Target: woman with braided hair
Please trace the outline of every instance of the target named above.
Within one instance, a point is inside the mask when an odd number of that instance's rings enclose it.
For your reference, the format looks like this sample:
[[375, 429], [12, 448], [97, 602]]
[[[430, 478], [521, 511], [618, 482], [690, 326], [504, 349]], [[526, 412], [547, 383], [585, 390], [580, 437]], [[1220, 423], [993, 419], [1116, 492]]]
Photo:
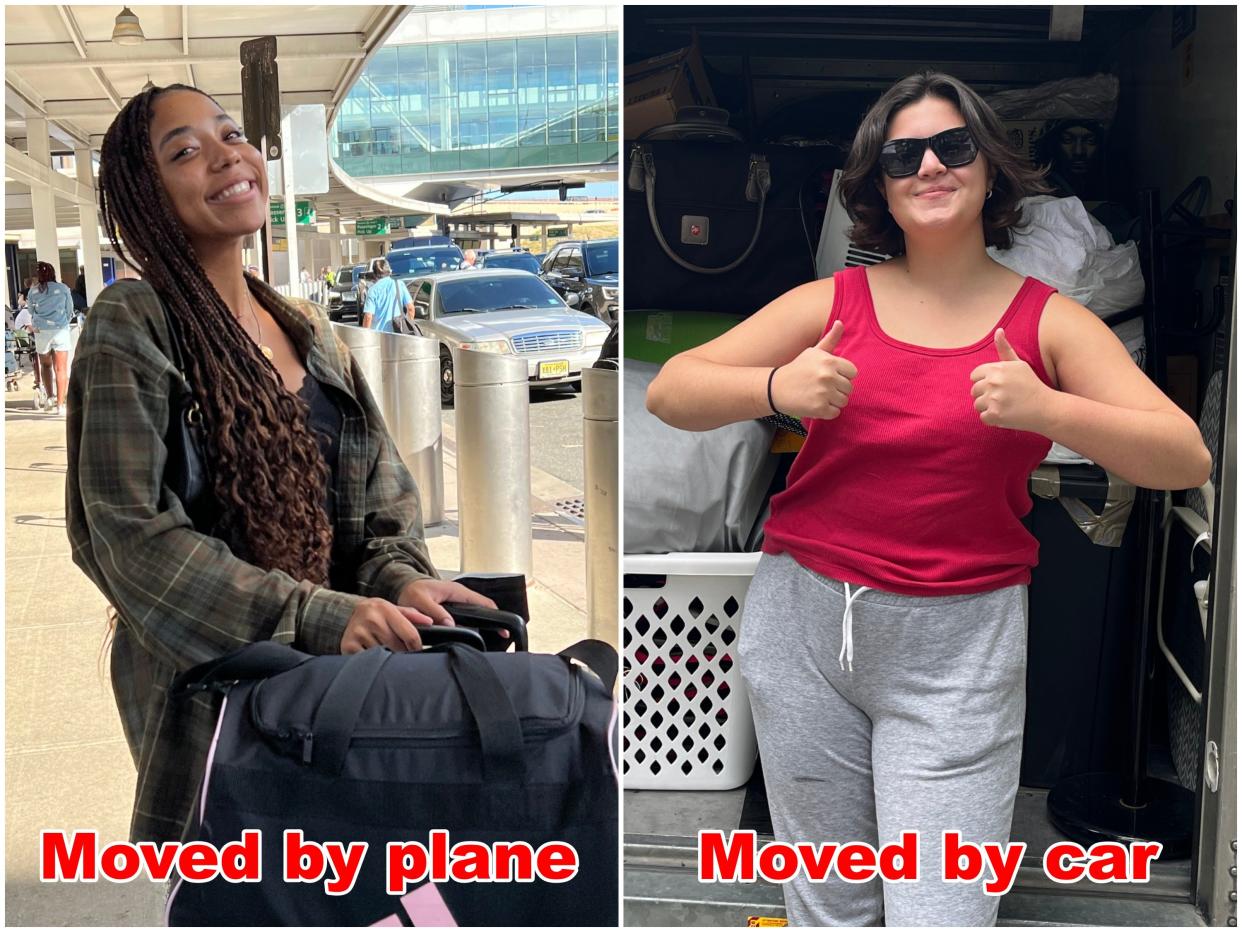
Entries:
[[[220, 701], [203, 694], [183, 703], [168, 701], [168, 687], [178, 672], [261, 639], [287, 643], [310, 653], [352, 653], [380, 643], [394, 650], [420, 650], [419, 625], [453, 623], [441, 603], [461, 600], [494, 608], [492, 602], [454, 582], [439, 580], [425, 547], [418, 491], [404, 468], [357, 366], [331, 332], [326, 313], [311, 303], [285, 298], [242, 269], [242, 241], [264, 224], [268, 201], [265, 164], [234, 121], [208, 96], [188, 86], [144, 90], [124, 107], [104, 138], [99, 183], [103, 222], [116, 251], [143, 279], [118, 281], [98, 296], [77, 349], [69, 405], [67, 511], [74, 560], [106, 595], [116, 614], [111, 655], [114, 690], [139, 776], [131, 829], [132, 841], [181, 839], [203, 774]], [[175, 441], [188, 396], [206, 488], [194, 501], [181, 501], [166, 477], [166, 468], [180, 453]]]

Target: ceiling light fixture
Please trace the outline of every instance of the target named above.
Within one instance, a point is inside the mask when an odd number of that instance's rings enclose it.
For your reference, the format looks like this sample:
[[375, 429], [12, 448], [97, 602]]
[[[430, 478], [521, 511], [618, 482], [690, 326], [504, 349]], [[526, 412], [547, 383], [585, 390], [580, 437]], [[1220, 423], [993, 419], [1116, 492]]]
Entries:
[[138, 45], [146, 40], [138, 18], [127, 5], [116, 18], [111, 41], [121, 45]]

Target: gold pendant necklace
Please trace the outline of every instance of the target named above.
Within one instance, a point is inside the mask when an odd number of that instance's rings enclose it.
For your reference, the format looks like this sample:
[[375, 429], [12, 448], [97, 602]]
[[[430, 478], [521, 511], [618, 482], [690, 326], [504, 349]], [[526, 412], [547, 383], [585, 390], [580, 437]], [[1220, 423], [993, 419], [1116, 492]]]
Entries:
[[255, 311], [248, 287], [246, 291], [247, 302], [256, 326], [256, 330], [258, 335], [257, 344], [260, 351], [265, 358], [271, 362], [274, 358], [274, 353], [271, 347], [263, 343], [261, 325], [258, 317]]

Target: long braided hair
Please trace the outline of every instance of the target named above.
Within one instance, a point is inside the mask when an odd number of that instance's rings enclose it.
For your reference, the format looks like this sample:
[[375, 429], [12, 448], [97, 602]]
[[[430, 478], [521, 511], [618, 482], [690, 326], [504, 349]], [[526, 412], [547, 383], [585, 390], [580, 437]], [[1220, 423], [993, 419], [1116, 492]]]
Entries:
[[130, 100], [110, 126], [102, 147], [98, 194], [104, 226], [116, 253], [154, 287], [175, 321], [190, 385], [202, 413], [205, 465], [220, 512], [214, 535], [224, 539], [240, 557], [266, 569], [279, 569], [299, 580], [327, 583], [333, 530], [324, 508], [324, 490], [330, 473], [307, 422], [307, 405], [284, 387], [276, 371], [244, 331], [202, 268], [160, 179], [150, 138], [153, 103], [160, 94], [176, 90], [202, 92], [185, 85], [150, 88]]

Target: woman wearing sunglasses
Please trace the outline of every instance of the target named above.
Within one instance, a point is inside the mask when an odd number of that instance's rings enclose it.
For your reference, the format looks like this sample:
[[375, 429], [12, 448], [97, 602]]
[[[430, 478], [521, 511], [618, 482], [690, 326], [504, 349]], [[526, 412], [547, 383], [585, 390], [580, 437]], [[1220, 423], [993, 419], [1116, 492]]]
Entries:
[[1192, 488], [1207, 480], [1211, 460], [1195, 425], [1146, 378], [1111, 331], [1092, 313], [1033, 278], [1025, 279], [988, 258], [987, 246], [1009, 247], [1023, 197], [1041, 190], [1040, 176], [1009, 150], [998, 119], [978, 95], [953, 77], [927, 72], [904, 79], [885, 93], [865, 116], [850, 152], [841, 189], [857, 246], [894, 256], [873, 268], [851, 268], [786, 293], [719, 338], [671, 359], [649, 390], [648, 407], [669, 424], [696, 431], [779, 412], [804, 419], [809, 434], [765, 527], [764, 553], [747, 597], [739, 654], [752, 702], [775, 834], [782, 841], [898, 843], [903, 832], [919, 832], [919, 881], [895, 883], [793, 880], [783, 888], [791, 922], [804, 925], [992, 925], [999, 902], [978, 884], [942, 882], [943, 832], [956, 831], [969, 843], [1007, 843], [1018, 783], [1025, 700], [1027, 588], [1039, 545], [1020, 520], [1030, 509], [1027, 479], [1056, 440], [1135, 484], [1158, 489]]

